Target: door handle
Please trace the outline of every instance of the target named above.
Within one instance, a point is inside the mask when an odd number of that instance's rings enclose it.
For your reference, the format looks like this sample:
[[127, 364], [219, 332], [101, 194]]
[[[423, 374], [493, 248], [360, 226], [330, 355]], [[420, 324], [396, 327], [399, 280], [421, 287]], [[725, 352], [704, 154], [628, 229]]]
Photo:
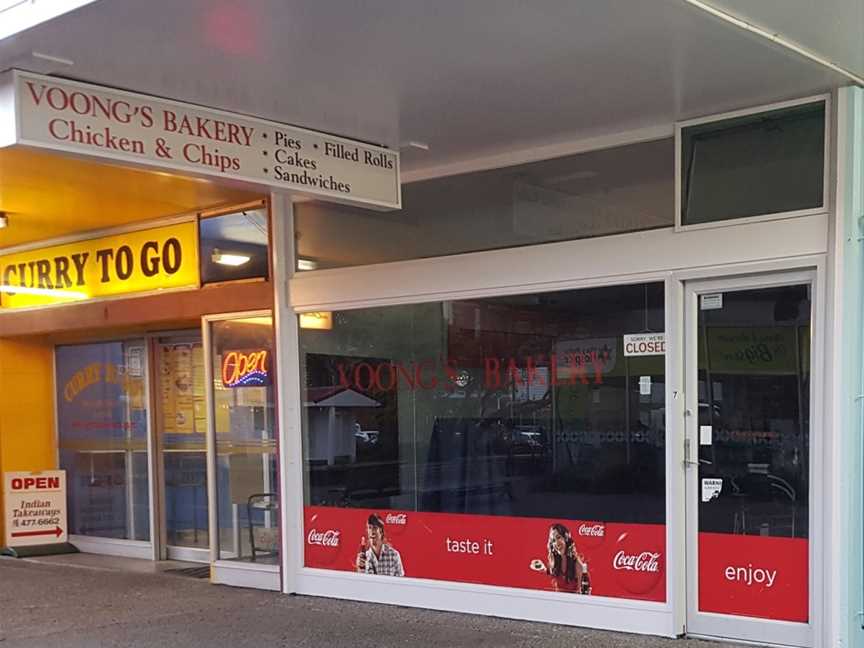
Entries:
[[698, 466], [699, 465], [714, 465], [711, 461], [698, 458], [694, 459], [690, 459], [691, 451], [691, 443], [690, 438], [684, 438], [684, 458], [683, 463], [685, 467], [692, 465]]
[[712, 461], [701, 459], [695, 460], [684, 458], [684, 465], [713, 465]]

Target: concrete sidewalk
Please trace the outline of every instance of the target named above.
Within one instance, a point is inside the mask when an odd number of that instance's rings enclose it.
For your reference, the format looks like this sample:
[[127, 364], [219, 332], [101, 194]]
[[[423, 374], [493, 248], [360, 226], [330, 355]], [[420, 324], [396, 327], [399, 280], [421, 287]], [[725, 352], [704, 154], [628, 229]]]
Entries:
[[671, 640], [467, 615], [263, 592], [210, 585], [207, 581], [158, 572], [150, 561], [98, 559], [81, 555], [24, 560], [0, 559], [0, 647], [60, 646], [64, 648], [102, 646], [130, 646], [203, 647], [224, 646], [359, 647], [380, 648], [412, 646], [491, 648], [510, 647], [558, 647], [721, 648], [730, 644], [685, 640]]

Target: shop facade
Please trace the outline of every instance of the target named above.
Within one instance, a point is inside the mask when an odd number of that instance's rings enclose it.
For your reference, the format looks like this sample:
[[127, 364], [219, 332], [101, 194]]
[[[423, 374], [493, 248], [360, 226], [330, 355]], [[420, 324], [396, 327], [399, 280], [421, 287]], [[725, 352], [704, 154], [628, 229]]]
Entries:
[[[14, 424], [27, 425], [35, 404], [48, 418], [16, 442], [31, 444], [36, 436], [46, 446], [41, 469], [58, 468], [66, 472], [68, 539], [80, 551], [135, 558], [197, 562], [255, 563], [269, 589], [279, 589], [277, 523], [273, 513], [277, 487], [274, 347], [269, 259], [269, 207], [266, 199], [210, 211], [139, 223], [121, 230], [74, 235], [61, 242], [36, 242], [4, 255], [4, 353], [25, 355], [5, 365], [7, 390], [25, 395], [25, 405], [6, 411]], [[247, 257], [241, 266], [222, 263], [228, 253]], [[63, 294], [76, 291], [90, 296], [86, 299]], [[7, 461], [20, 461], [13, 447]]]
[[285, 485], [303, 496], [284, 520], [286, 538], [301, 538], [302, 547], [286, 547], [286, 591], [667, 635], [683, 634], [794, 646], [825, 645], [858, 632], [850, 617], [860, 582], [860, 545], [851, 534], [860, 514], [860, 435], [850, 408], [861, 400], [838, 371], [859, 371], [860, 359], [843, 341], [861, 334], [855, 306], [860, 279], [842, 264], [857, 258], [860, 186], [860, 92], [845, 88], [836, 93], [678, 123], [672, 133], [548, 160], [513, 161], [507, 167], [406, 183], [400, 220], [305, 202], [285, 206], [295, 271], [279, 337], [288, 364], [299, 366], [300, 406], [284, 422], [286, 451], [303, 460]]
[[[136, 169], [213, 182], [212, 195], [193, 198], [186, 212], [0, 248], [4, 292], [0, 323], [2, 470], [66, 470], [71, 542], [83, 551], [206, 563], [215, 583], [671, 636], [685, 634], [796, 646], [819, 646], [853, 634], [844, 615], [860, 598], [860, 497], [859, 391], [860, 314], [848, 304], [859, 304], [862, 92], [846, 89], [622, 135], [543, 157], [515, 153], [505, 164], [404, 182], [399, 193], [398, 156], [346, 141], [314, 141], [347, 167], [366, 159], [356, 185], [369, 191], [359, 196], [335, 171], [317, 194], [293, 175], [288, 189], [273, 188], [271, 168], [245, 173], [247, 157], [218, 154], [197, 147], [185, 161], [142, 160]], [[137, 150], [105, 153], [94, 129], [43, 120], [54, 144], [38, 143], [36, 112], [26, 146], [61, 156], [90, 155], [108, 169], [129, 163]], [[275, 165], [303, 165], [302, 140], [284, 136]], [[243, 146], [245, 119], [220, 112], [228, 147]], [[179, 104], [163, 126], [184, 137]], [[37, 412], [22, 420], [16, 397]], [[395, 200], [384, 180], [396, 177]]]

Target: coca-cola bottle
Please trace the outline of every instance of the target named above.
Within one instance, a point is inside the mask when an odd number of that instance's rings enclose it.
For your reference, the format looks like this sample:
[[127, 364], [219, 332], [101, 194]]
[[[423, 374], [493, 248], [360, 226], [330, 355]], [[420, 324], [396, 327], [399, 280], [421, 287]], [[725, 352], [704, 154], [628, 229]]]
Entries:
[[365, 535], [361, 539], [361, 543], [359, 548], [355, 562], [357, 571], [365, 571], [366, 554], [367, 546], [367, 541]]
[[582, 562], [581, 565], [582, 569], [581, 588], [581, 594], [587, 595], [591, 593], [591, 586], [589, 572], [587, 562]]

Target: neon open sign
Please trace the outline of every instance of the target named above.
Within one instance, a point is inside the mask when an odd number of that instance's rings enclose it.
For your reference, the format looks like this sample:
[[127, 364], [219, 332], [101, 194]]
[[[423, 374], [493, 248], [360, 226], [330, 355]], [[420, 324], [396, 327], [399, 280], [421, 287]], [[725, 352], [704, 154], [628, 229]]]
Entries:
[[262, 386], [271, 384], [269, 368], [269, 350], [254, 350], [252, 351], [229, 351], [224, 354], [222, 362], [222, 382], [225, 387], [232, 388], [246, 386]]

